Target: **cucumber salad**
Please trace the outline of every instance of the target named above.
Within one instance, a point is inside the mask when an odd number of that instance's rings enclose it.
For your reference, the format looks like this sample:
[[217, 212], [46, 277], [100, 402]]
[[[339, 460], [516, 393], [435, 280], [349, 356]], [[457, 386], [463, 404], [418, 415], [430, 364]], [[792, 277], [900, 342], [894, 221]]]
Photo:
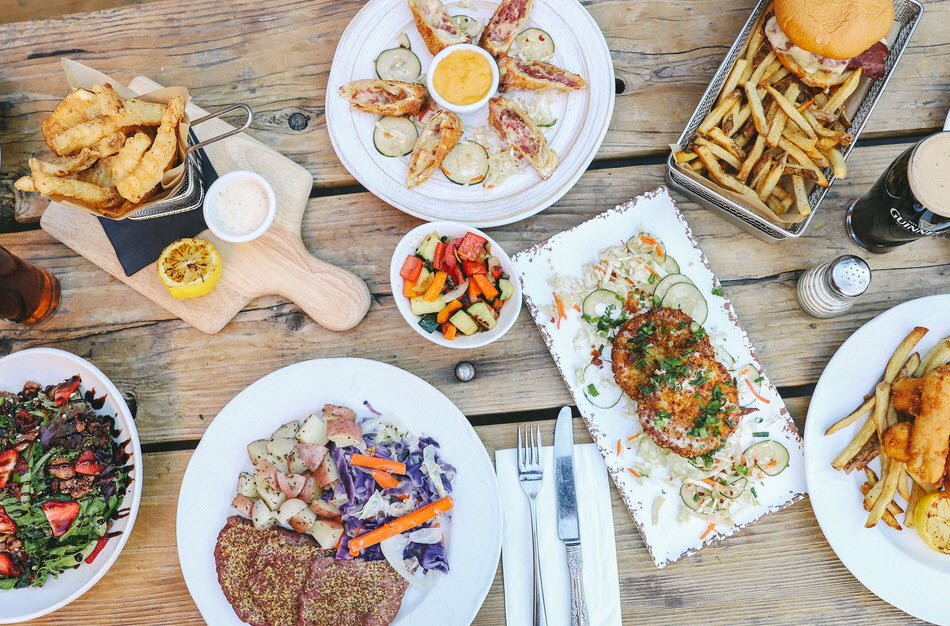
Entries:
[[[574, 339], [574, 350], [586, 356], [584, 365], [575, 370], [576, 380], [588, 402], [600, 410], [618, 410], [637, 427], [629, 436], [616, 442], [616, 453], [625, 468], [639, 482], [652, 481], [662, 487], [652, 506], [655, 524], [662, 506], [680, 506], [680, 521], [696, 515], [710, 522], [732, 525], [731, 516], [740, 507], [757, 505], [757, 489], [770, 477], [782, 473], [789, 464], [789, 451], [769, 434], [781, 432], [785, 418], [766, 410], [770, 402], [760, 390], [764, 379], [752, 364], [740, 361], [723, 348], [724, 336], [705, 326], [709, 310], [709, 299], [724, 296], [718, 286], [706, 294], [684, 273], [676, 259], [666, 253], [664, 242], [650, 233], [638, 232], [628, 239], [601, 251], [598, 257], [585, 265], [581, 276], [554, 275], [550, 282], [554, 302], [543, 309], [557, 329], [569, 315], [580, 317], [581, 325]], [[693, 319], [691, 332], [709, 335], [716, 359], [724, 366], [737, 388], [740, 405], [751, 410], [721, 447], [705, 455], [689, 459], [659, 445], [643, 432], [637, 419], [637, 404], [615, 383], [611, 360], [611, 344], [621, 325], [637, 313], [656, 307], [666, 307], [683, 311]]]
[[[479, 185], [487, 193], [504, 183], [508, 178], [524, 173], [520, 157], [514, 149], [500, 141], [489, 128], [486, 119], [483, 124], [464, 129], [463, 137], [443, 159], [439, 168], [448, 181], [464, 187]], [[377, 151], [384, 157], [403, 158], [412, 154], [418, 139], [422, 121], [433, 108], [429, 102], [416, 117], [389, 115], [380, 117], [374, 124], [373, 143]], [[425, 83], [425, 72], [419, 56], [413, 51], [408, 35], [404, 32], [396, 40], [393, 46], [379, 53], [374, 62], [376, 75], [380, 80]], [[542, 130], [546, 131], [557, 125], [558, 96], [551, 90], [518, 92], [513, 98]], [[546, 31], [536, 28], [527, 28], [516, 37], [511, 54], [527, 61], [549, 61], [556, 51], [554, 40]], [[476, 41], [487, 23], [486, 19], [460, 14], [450, 16], [455, 26]]]

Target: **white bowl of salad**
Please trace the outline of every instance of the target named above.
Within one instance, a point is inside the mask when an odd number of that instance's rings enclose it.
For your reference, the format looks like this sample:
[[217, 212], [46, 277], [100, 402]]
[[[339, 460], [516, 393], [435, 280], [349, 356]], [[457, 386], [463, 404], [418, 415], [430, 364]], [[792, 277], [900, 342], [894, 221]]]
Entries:
[[522, 300], [521, 285], [509, 257], [496, 242], [480, 230], [456, 222], [430, 222], [413, 229], [396, 246], [391, 262], [390, 281], [392, 292], [400, 312], [413, 329], [428, 340], [445, 347], [460, 349], [482, 347], [500, 338], [513, 326], [521, 310]]
[[141, 450], [132, 415], [120, 392], [99, 369], [80, 357], [57, 349], [37, 348], [14, 353], [0, 359], [0, 484], [0, 624], [18, 623], [45, 615], [72, 602], [98, 582], [115, 562], [131, 534], [141, 498], [142, 482]]

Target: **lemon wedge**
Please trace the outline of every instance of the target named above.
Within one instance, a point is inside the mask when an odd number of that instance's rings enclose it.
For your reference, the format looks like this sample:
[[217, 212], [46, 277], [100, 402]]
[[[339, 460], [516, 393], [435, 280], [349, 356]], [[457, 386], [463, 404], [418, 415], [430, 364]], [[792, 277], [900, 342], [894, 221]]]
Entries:
[[950, 492], [943, 491], [928, 494], [921, 498], [916, 507], [914, 515], [914, 522], [919, 534], [925, 543], [934, 550], [946, 554], [950, 554]]
[[159, 277], [172, 296], [177, 299], [195, 298], [210, 293], [220, 279], [222, 272], [222, 263], [219, 253], [210, 242], [197, 238], [183, 238], [174, 242], [164, 249], [157, 263]]

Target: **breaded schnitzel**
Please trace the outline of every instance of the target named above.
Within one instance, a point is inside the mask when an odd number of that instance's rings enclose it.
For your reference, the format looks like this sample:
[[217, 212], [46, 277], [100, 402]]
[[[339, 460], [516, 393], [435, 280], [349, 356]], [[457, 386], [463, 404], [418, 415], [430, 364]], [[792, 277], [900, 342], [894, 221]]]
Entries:
[[638, 403], [637, 414], [643, 429], [659, 445], [685, 457], [698, 457], [718, 449], [738, 425], [740, 419], [748, 411], [738, 406], [738, 393], [735, 384], [723, 365], [715, 359], [713, 348], [703, 327], [692, 331], [693, 319], [678, 309], [656, 307], [645, 313], [637, 315], [622, 325], [613, 342], [612, 367], [616, 383]]

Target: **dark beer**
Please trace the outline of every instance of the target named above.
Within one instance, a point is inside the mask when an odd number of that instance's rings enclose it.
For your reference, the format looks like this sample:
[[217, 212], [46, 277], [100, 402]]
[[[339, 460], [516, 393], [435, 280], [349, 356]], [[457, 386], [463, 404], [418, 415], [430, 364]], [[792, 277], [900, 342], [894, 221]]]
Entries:
[[58, 281], [51, 272], [34, 266], [18, 258], [0, 245], [0, 318], [29, 325], [40, 323], [52, 315], [58, 306], [60, 298], [60, 287]]
[[926, 138], [900, 155], [866, 195], [854, 202], [848, 210], [847, 227], [852, 240], [858, 245], [871, 252], [882, 253], [924, 237], [950, 232], [950, 132], [943, 132]]

